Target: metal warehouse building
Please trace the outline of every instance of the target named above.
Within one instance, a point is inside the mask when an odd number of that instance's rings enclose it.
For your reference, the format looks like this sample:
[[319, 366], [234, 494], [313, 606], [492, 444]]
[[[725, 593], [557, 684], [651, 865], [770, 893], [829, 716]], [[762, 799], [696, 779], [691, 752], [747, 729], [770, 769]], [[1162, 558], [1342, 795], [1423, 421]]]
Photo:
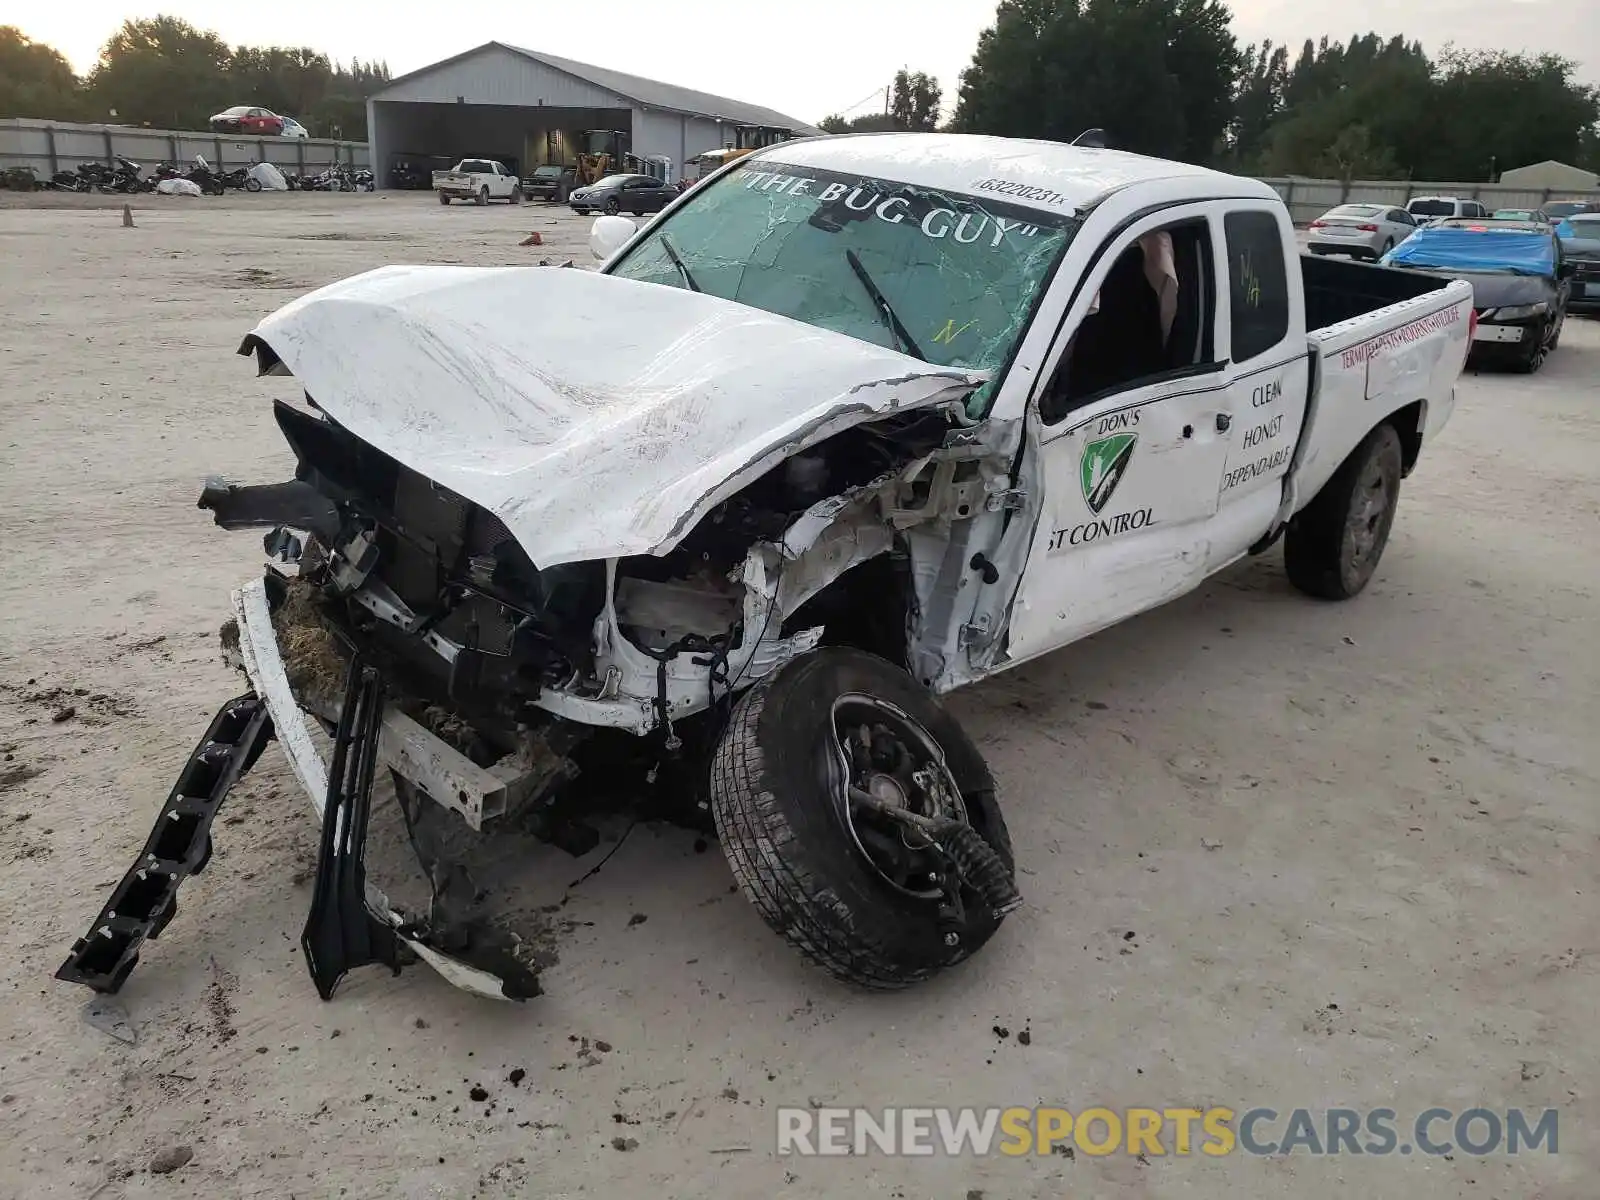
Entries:
[[470, 156], [495, 157], [523, 176], [542, 163], [572, 164], [578, 154], [601, 150], [605, 138], [640, 159], [669, 159], [674, 172], [705, 151], [738, 144], [739, 129], [785, 130], [796, 136], [818, 133], [814, 127], [773, 110], [494, 41], [396, 79], [368, 101], [369, 161], [385, 187], [397, 162], [433, 168]]

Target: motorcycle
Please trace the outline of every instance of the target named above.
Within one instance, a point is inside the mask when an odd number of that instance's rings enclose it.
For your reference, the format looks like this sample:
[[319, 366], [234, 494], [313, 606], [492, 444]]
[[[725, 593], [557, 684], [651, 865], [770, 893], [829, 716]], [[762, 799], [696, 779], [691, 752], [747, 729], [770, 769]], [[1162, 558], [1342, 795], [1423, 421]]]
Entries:
[[107, 182], [101, 184], [101, 190], [123, 193], [134, 193], [144, 190], [144, 182], [141, 177], [142, 167], [137, 163], [121, 155], [115, 158], [116, 165]]
[[314, 176], [301, 180], [300, 189], [318, 191], [356, 191], [356, 181], [347, 168], [341, 165], [333, 165]]
[[220, 176], [225, 187], [250, 192], [259, 192], [263, 190], [263, 184], [250, 173], [248, 168], [241, 167]]
[[223, 176], [216, 172], [203, 155], [196, 155], [193, 167], [182, 176], [200, 187], [202, 193], [220, 196], [224, 194], [226, 187]]
[[375, 191], [375, 174], [369, 169], [364, 168], [354, 174], [353, 183], [355, 190], [371, 192]]

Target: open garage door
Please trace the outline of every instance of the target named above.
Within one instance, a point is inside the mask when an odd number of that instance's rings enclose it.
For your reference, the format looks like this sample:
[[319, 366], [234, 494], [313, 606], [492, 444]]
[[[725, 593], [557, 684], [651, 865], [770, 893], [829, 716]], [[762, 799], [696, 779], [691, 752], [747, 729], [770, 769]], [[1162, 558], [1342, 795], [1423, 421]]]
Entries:
[[631, 140], [632, 112], [627, 109], [492, 105], [381, 101], [372, 104], [373, 116], [369, 132], [374, 168], [385, 187], [430, 187], [432, 170], [451, 167], [464, 156], [496, 158], [516, 174], [528, 175], [535, 166], [551, 163], [572, 167], [588, 148], [587, 130], [616, 131]]

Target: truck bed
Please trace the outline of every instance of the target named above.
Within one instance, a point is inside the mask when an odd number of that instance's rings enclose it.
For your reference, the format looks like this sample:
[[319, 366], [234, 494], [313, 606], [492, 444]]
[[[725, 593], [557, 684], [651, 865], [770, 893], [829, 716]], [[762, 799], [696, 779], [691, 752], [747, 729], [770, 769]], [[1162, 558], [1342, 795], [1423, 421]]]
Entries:
[[1443, 290], [1451, 282], [1450, 278], [1308, 254], [1301, 257], [1307, 328], [1314, 331], [1327, 328], [1391, 305]]

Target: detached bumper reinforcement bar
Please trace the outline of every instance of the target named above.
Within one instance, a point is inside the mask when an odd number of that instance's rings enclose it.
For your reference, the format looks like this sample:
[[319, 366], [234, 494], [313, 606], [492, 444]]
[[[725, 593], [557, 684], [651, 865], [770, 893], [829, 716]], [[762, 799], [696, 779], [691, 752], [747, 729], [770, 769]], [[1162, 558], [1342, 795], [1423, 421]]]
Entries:
[[266, 704], [253, 693], [230, 701], [221, 708], [186, 764], [163, 807], [139, 858], [117, 886], [88, 933], [77, 941], [54, 977], [87, 986], [99, 993], [117, 993], [137, 962], [144, 940], [157, 938], [176, 912], [176, 893], [183, 880], [203, 870], [212, 854], [211, 825], [232, 786], [252, 766], [275, 732]]
[[366, 900], [364, 854], [384, 703], [380, 674], [357, 656], [351, 662], [335, 738], [322, 821], [321, 839], [312, 904], [302, 936], [305, 963], [322, 1000], [328, 1001], [349, 969], [375, 963], [387, 965], [398, 975], [402, 966], [400, 946], [394, 926], [369, 910]]

